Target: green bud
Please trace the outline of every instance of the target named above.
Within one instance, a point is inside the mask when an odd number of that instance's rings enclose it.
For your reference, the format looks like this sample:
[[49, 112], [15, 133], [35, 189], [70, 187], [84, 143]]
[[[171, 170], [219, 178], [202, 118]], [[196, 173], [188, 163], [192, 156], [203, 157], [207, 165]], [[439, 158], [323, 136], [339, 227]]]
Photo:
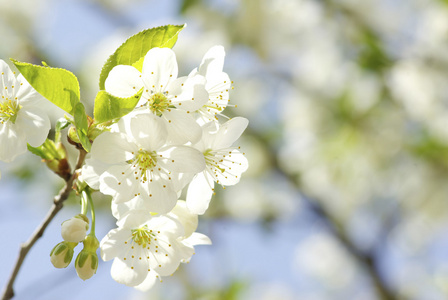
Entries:
[[90, 278], [95, 274], [98, 267], [98, 257], [96, 253], [99, 243], [95, 236], [89, 234], [84, 241], [84, 247], [82, 251], [78, 255], [75, 262], [75, 266], [78, 277], [82, 279], [82, 280], [86, 280]]
[[78, 244], [64, 241], [55, 246], [52, 250], [50, 254], [50, 258], [52, 263], [54, 267], [59, 268], [66, 268], [70, 263], [73, 257], [74, 253], [74, 247]]
[[72, 126], [69, 130], [68, 133], [68, 141], [72, 144], [76, 145], [81, 143], [78, 137], [76, 130], [76, 128]]

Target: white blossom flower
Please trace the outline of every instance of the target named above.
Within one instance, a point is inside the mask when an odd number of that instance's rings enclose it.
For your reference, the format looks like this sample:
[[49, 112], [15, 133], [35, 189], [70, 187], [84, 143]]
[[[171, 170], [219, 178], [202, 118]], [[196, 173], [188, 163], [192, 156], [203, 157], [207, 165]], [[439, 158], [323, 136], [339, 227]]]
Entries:
[[184, 144], [188, 142], [196, 143], [201, 137], [201, 129], [194, 119], [192, 113], [202, 107], [208, 100], [209, 96], [205, 89], [205, 78], [199, 75], [195, 76], [183, 77], [177, 78], [178, 74], [178, 68], [176, 58], [174, 52], [168, 48], [153, 48], [146, 53], [141, 73], [135, 67], [123, 65], [118, 65], [111, 70], [105, 83], [105, 89], [113, 95], [121, 97], [129, 97], [133, 95], [143, 88], [143, 92], [137, 110], [148, 112], [160, 117], [167, 128], [168, 140], [180, 144]]
[[75, 216], [68, 220], [64, 221], [61, 225], [61, 235], [64, 241], [77, 243], [83, 241], [86, 236], [86, 233], [89, 228], [89, 221], [85, 215], [81, 214]]
[[[92, 183], [93, 188], [99, 186], [100, 191], [104, 194], [111, 195], [116, 203], [128, 201], [136, 196], [146, 201], [151, 212], [166, 213], [174, 207], [178, 197], [175, 182], [177, 173], [199, 173], [205, 168], [204, 158], [198, 150], [188, 146], [174, 146], [165, 144], [166, 138], [166, 129], [163, 125], [161, 119], [151, 114], [139, 114], [130, 119], [130, 131], [126, 134], [119, 132], [105, 132], [98, 137], [93, 144], [91, 152], [91, 159], [86, 162], [87, 167], [82, 170], [87, 173], [84, 178], [88, 184]], [[99, 177], [98, 181], [93, 178]], [[99, 161], [98, 165], [95, 161]]]
[[243, 153], [238, 150], [240, 148], [231, 147], [234, 142], [239, 138], [248, 125], [248, 120], [241, 117], [235, 117], [218, 127], [216, 122], [211, 122], [203, 126], [203, 133], [201, 141], [193, 146], [203, 153], [206, 163], [206, 167], [204, 171], [196, 175], [188, 187], [186, 202], [189, 209], [192, 213], [199, 214], [203, 214], [207, 209], [214, 190], [214, 182], [223, 185], [233, 185], [239, 182], [242, 173], [246, 171], [248, 167], [248, 162]]
[[[142, 203], [133, 198], [132, 200], [117, 204], [112, 202], [112, 211], [114, 216], [119, 220], [117, 223], [119, 228], [111, 231], [102, 241], [100, 247], [111, 251], [109, 247], [123, 247], [122, 243], [111, 241], [108, 236], [114, 239], [115, 236], [120, 236], [115, 232], [125, 230], [121, 224], [127, 224], [127, 233], [123, 233], [122, 239], [128, 242], [124, 245], [131, 248], [132, 251], [144, 251], [136, 249], [138, 242], [130, 238], [129, 227], [141, 228], [142, 226], [154, 234], [158, 232], [156, 237], [159, 244], [155, 243], [152, 249], [154, 257], [153, 264], [164, 251], [163, 246], [169, 243], [168, 248], [174, 247], [178, 252], [175, 261], [170, 261], [174, 265], [169, 268], [174, 271], [180, 263], [189, 262], [194, 252], [194, 246], [202, 244], [207, 245], [211, 244], [210, 240], [206, 235], [195, 232], [198, 225], [198, 216], [192, 213], [187, 209], [185, 201], [179, 200], [175, 208], [165, 215], [159, 216], [152, 216], [146, 211], [140, 209]], [[117, 281], [134, 287], [139, 290], [146, 291], [150, 289], [158, 280], [161, 281], [163, 276], [171, 275], [173, 272], [160, 272], [158, 265], [149, 268], [148, 274], [139, 274], [138, 281], [143, 280], [140, 284], [121, 282], [126, 279], [121, 278]], [[124, 248], [120, 253], [127, 253], [126, 258], [122, 261], [129, 261], [129, 257], [136, 259], [136, 255], [129, 255]], [[130, 264], [126, 267], [122, 265], [122, 268], [127, 268], [126, 272], [136, 275], [129, 270]], [[118, 266], [115, 272], [123, 272]], [[176, 231], [168, 236], [167, 233]], [[148, 252], [151, 248], [143, 249]], [[132, 241], [136, 242], [131, 246]], [[162, 250], [160, 245], [162, 240]], [[170, 237], [170, 241], [166, 240]], [[131, 233], [136, 232], [131, 230]], [[120, 276], [117, 274], [112, 277], [116, 276]]]
[[6, 63], [2, 60], [0, 60], [0, 125], [0, 160], [10, 162], [18, 156], [27, 151], [27, 143], [34, 147], [40, 146], [46, 139], [49, 131], [51, 127], [49, 119], [45, 112], [39, 108], [39, 104], [44, 98], [32, 88], [30, 84], [20, 75], [16, 78], [14, 74]]
[[184, 229], [180, 223], [166, 216], [153, 216], [149, 213], [145, 211], [129, 211], [126, 215], [117, 222], [118, 228], [111, 230], [102, 240], [100, 244], [102, 259], [106, 261], [114, 259], [111, 270], [112, 278], [118, 282], [130, 286], [136, 286], [142, 283], [151, 272], [155, 272], [159, 275], [166, 276], [173, 274], [178, 267], [181, 261], [191, 256], [193, 252], [192, 248], [178, 241], [178, 239], [184, 236]]
[[206, 83], [205, 88], [209, 95], [209, 101], [196, 112], [199, 113], [198, 121], [201, 125], [215, 120], [217, 115], [221, 114], [226, 107], [229, 101], [229, 90], [231, 87], [231, 82], [227, 73], [223, 72], [223, 69], [225, 53], [224, 47], [220, 46], [214, 46], [207, 51], [202, 60], [200, 66], [192, 71], [189, 76], [203, 75], [206, 79]]

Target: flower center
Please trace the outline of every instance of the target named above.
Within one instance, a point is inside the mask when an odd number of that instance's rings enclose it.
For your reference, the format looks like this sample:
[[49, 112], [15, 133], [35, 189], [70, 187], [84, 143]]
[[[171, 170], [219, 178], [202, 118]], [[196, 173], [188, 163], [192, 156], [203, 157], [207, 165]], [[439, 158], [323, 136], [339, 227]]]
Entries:
[[13, 100], [6, 98], [6, 101], [3, 101], [0, 105], [0, 123], [2, 124], [9, 121], [13, 123], [14, 124], [16, 120], [17, 116], [17, 114], [22, 107], [19, 105], [18, 101]]
[[151, 232], [153, 231], [148, 229], [147, 225], [145, 225], [137, 229], [132, 229], [131, 231], [132, 233], [132, 237], [133, 241], [144, 248], [151, 242], [151, 238], [155, 238], [155, 234]]
[[151, 111], [158, 116], [161, 116], [163, 112], [169, 108], [170, 106], [170, 102], [164, 93], [158, 92], [159, 93], [154, 93], [148, 100], [148, 106]]
[[156, 166], [157, 162], [157, 155], [155, 151], [150, 152], [145, 150], [140, 149], [137, 153], [132, 160], [128, 161], [128, 163], [130, 163], [134, 165], [134, 167], [138, 167], [138, 171], [134, 171], [137, 176], [139, 171], [141, 175], [135, 178], [139, 180], [139, 177], [143, 179], [143, 181], [147, 181], [147, 171], [152, 169]]
[[215, 168], [219, 170], [223, 173], [225, 172], [225, 169], [219, 165], [223, 162], [223, 159], [219, 158], [216, 157], [212, 149], [208, 149], [203, 153], [205, 161], [207, 165]]

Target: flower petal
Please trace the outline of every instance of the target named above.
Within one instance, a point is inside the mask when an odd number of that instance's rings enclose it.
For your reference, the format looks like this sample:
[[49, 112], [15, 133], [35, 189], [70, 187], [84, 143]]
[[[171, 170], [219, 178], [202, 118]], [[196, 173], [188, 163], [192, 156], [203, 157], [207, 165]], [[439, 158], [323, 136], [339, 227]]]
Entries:
[[167, 131], [164, 123], [161, 118], [158, 117], [151, 113], [143, 113], [137, 115], [131, 119], [131, 128], [132, 134], [134, 138], [145, 150], [150, 151], [154, 151], [160, 148], [164, 145], [166, 141]]
[[122, 256], [126, 252], [126, 248], [124, 242], [129, 240], [131, 237], [131, 231], [118, 228], [112, 230], [101, 240], [100, 245], [101, 253], [100, 253], [102, 260], [107, 261], [113, 259], [113, 258]]
[[84, 165], [82, 168], [81, 176], [80, 180], [86, 182], [90, 187], [94, 189], [99, 190], [99, 186], [100, 184], [99, 179], [101, 174], [105, 172], [110, 166], [110, 164], [106, 164], [98, 160], [92, 159], [91, 158], [86, 160]]
[[113, 279], [119, 283], [124, 284], [128, 286], [134, 286], [138, 285], [143, 282], [146, 277], [148, 273], [148, 268], [143, 262], [147, 260], [145, 259], [141, 261], [137, 259], [128, 259], [127, 256], [125, 261], [124, 258], [118, 258], [118, 257], [114, 259], [111, 269], [111, 275]]
[[208, 207], [213, 193], [214, 182], [210, 175], [205, 172], [201, 172], [192, 180], [189, 186], [187, 191], [186, 202], [188, 209], [191, 213], [200, 215], [204, 214]]
[[33, 147], [37, 147], [43, 144], [47, 137], [51, 126], [48, 116], [42, 110], [37, 107], [31, 106], [27, 106], [29, 107], [24, 107], [18, 112], [15, 126], [16, 125], [17, 129], [21, 131], [25, 137], [26, 142]]
[[134, 288], [143, 292], [147, 292], [148, 291], [153, 287], [156, 282], [159, 275], [155, 272], [151, 270], [148, 274], [144, 281], [140, 284], [136, 286], [134, 286]]
[[197, 110], [207, 103], [209, 99], [209, 95], [205, 87], [206, 80], [203, 76], [199, 75], [192, 77], [183, 77], [171, 82], [168, 88], [169, 95], [174, 95], [175, 97], [171, 99], [172, 103], [177, 109], [181, 109], [187, 111], [192, 112]]
[[207, 77], [208, 75], [222, 72], [223, 68], [225, 55], [225, 51], [223, 46], [217, 45], [218, 46], [214, 46], [207, 51], [203, 58], [198, 71], [200, 74]]
[[213, 145], [212, 144], [212, 149], [222, 149], [231, 147], [233, 143], [237, 140], [248, 126], [248, 119], [241, 117], [235, 117], [223, 124], [219, 129], [216, 135], [215, 141]]
[[105, 82], [105, 90], [109, 93], [115, 96], [125, 98], [129, 97], [137, 93], [143, 86], [143, 82], [141, 78], [141, 73], [135, 68], [131, 66], [123, 65], [118, 65], [113, 68], [110, 72]]
[[193, 234], [186, 239], [182, 240], [182, 242], [192, 246], [199, 245], [211, 245], [212, 243], [212, 242], [209, 237], [205, 235], [200, 233], [194, 232]]
[[17, 156], [26, 152], [27, 148], [26, 141], [25, 143], [24, 137], [19, 135], [20, 133], [16, 131], [16, 126], [8, 122], [4, 124], [0, 124], [0, 160], [7, 162], [13, 161]]
[[215, 170], [213, 179], [214, 178], [217, 183], [224, 185], [234, 185], [240, 181], [241, 174], [247, 170], [248, 166], [248, 162], [246, 158], [243, 153], [242, 153], [237, 150], [233, 150], [230, 155], [227, 155], [227, 159], [219, 166], [225, 171], [223, 172], [219, 170]]
[[154, 88], [155, 91], [165, 91], [170, 81], [176, 79], [178, 75], [178, 67], [175, 54], [171, 49], [167, 48], [153, 48], [149, 50], [144, 59], [142, 69], [143, 79], [147, 88], [150, 89]]
[[158, 164], [164, 168], [170, 171], [182, 173], [199, 173], [205, 169], [205, 161], [204, 156], [201, 152], [194, 148], [189, 146], [174, 146], [170, 147], [165, 147], [161, 149], [158, 153], [164, 157], [158, 159]]
[[159, 213], [161, 214], [165, 214], [172, 210], [175, 205], [178, 198], [177, 194], [171, 185], [166, 182], [152, 182], [149, 186], [150, 191], [149, 192], [149, 198], [147, 194], [145, 196], [148, 202], [148, 206], [151, 212]]
[[138, 146], [130, 142], [126, 136], [126, 135], [120, 133], [104, 132], [96, 138], [92, 146], [91, 153], [91, 158], [99, 160], [105, 163], [115, 164], [127, 161], [133, 158], [135, 153], [138, 151]]
[[197, 229], [198, 223], [198, 215], [194, 214], [190, 212], [186, 205], [186, 202], [182, 200], [179, 200], [176, 205], [173, 209], [168, 215], [169, 216], [180, 222], [184, 228], [185, 232], [184, 237], [188, 237]]
[[201, 127], [197, 124], [191, 115], [182, 110], [174, 109], [169, 110], [171, 111], [167, 111], [163, 114], [168, 134], [168, 140], [174, 144], [178, 144], [182, 145], [188, 142], [194, 143], [198, 142], [201, 137], [202, 133]]
[[130, 200], [140, 193], [147, 193], [144, 189], [145, 185], [140, 184], [140, 180], [134, 177], [133, 169], [130, 165], [126, 164], [122, 164], [120, 165], [114, 165], [108, 168], [100, 177], [100, 191], [104, 194], [113, 196], [113, 201], [117, 203], [125, 202]]

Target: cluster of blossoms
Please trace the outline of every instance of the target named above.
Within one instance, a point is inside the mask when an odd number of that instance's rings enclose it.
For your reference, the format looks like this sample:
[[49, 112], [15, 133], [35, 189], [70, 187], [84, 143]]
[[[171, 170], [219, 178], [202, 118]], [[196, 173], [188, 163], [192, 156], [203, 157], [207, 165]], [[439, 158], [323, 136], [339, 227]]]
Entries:
[[[206, 211], [213, 193], [214, 182], [223, 185], [232, 185], [238, 182], [241, 175], [248, 167], [247, 159], [233, 144], [247, 127], [248, 121], [240, 117], [233, 118], [223, 124], [219, 123], [218, 116], [227, 106], [231, 81], [223, 71], [224, 47], [216, 46], [208, 51], [199, 67], [186, 76], [178, 78], [178, 68], [174, 52], [168, 48], [152, 48], [145, 56], [141, 72], [133, 66], [119, 65], [112, 69], [105, 83], [106, 91], [115, 96], [126, 98], [143, 89], [142, 95], [135, 109], [112, 126], [110, 131], [100, 135], [92, 146], [91, 155], [82, 170], [82, 179], [92, 188], [112, 197], [112, 209], [118, 228], [112, 230], [101, 240], [100, 247], [103, 260], [114, 259], [111, 271], [112, 277], [119, 283], [146, 289], [152, 285], [157, 277], [172, 275], [181, 262], [188, 262], [194, 252], [194, 245], [211, 243], [208, 237], [195, 232], [199, 215]], [[186, 202], [178, 199], [187, 185]]]
[[[51, 169], [68, 181], [74, 179], [73, 186], [81, 198], [81, 213], [62, 223], [62, 241], [53, 248], [50, 255], [52, 264], [58, 268], [67, 268], [73, 257], [75, 247], [82, 242], [84, 246], [76, 258], [75, 267], [79, 277], [85, 280], [95, 275], [98, 265], [97, 248], [101, 250], [101, 258], [106, 261], [113, 259], [111, 275], [117, 282], [143, 290], [149, 290], [158, 279], [173, 274], [181, 263], [189, 262], [193, 254], [195, 245], [212, 244], [208, 237], [197, 232], [198, 216], [205, 213], [213, 196], [215, 183], [222, 186], [236, 184], [248, 166], [247, 160], [239, 148], [233, 145], [247, 127], [249, 121], [241, 117], [229, 118], [221, 113], [227, 107], [232, 82], [223, 70], [225, 53], [222, 46], [214, 46], [206, 53], [199, 67], [186, 76], [178, 77], [178, 67], [174, 52], [169, 48], [151, 48], [143, 58], [141, 69], [130, 65], [116, 65], [110, 70], [104, 85], [107, 94], [123, 101], [139, 95], [137, 104], [132, 111], [108, 123], [100, 123], [86, 116], [89, 130], [96, 133], [88, 136], [91, 147], [85, 147], [79, 135], [72, 134], [79, 128], [73, 127], [69, 132], [67, 139], [79, 149], [89, 151], [84, 164], [72, 175], [66, 159], [66, 152], [60, 141], [60, 130], [71, 123], [77, 125], [75, 108], [75, 121], [68, 116], [66, 123], [58, 123], [54, 142], [47, 139], [50, 123], [47, 116], [39, 108], [39, 100], [44, 99], [21, 75], [17, 79], [3, 60], [0, 64], [3, 89], [0, 104], [0, 160], [10, 161], [27, 149], [43, 158]], [[117, 225], [100, 242], [95, 235], [95, 216], [91, 193], [94, 189], [112, 197], [111, 209]], [[92, 213], [91, 225], [86, 215], [90, 205]], [[185, 200], [180, 200], [181, 195], [185, 195]]]

